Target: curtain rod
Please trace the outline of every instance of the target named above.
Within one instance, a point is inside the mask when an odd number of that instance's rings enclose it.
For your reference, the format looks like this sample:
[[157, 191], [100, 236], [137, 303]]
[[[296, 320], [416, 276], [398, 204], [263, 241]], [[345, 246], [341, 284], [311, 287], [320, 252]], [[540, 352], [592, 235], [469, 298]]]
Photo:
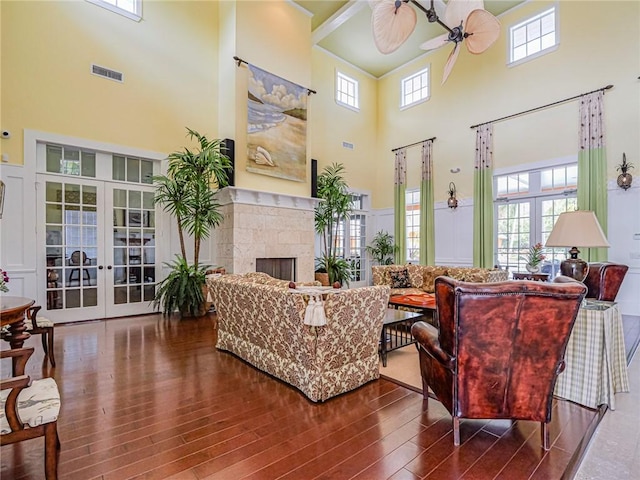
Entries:
[[[236, 62], [238, 67], [240, 67], [242, 63], [249, 65], [250, 64], [246, 61], [242, 59], [237, 56], [233, 56], [233, 58]], [[306, 87], [302, 87], [305, 88], [306, 88], [307, 92], [308, 95], [315, 94], [317, 94], [317, 91], [311, 89]]]
[[589, 94], [601, 91], [605, 91], [609, 89], [613, 88], [613, 85], [607, 85], [607, 86], [588, 92], [567, 98], [545, 105], [537, 107], [517, 113], [503, 117], [490, 121], [485, 122], [469, 127], [473, 129], [483, 125], [489, 124], [516, 117], [522, 115], [540, 110], [576, 99]]
[[417, 142], [412, 143], [401, 147], [398, 147], [390, 150], [393, 152], [397, 151], [401, 149], [406, 148], [420, 144], [421, 144], [428, 141], [433, 141], [437, 138], [436, 137], [432, 137], [432, 138], [427, 139]]

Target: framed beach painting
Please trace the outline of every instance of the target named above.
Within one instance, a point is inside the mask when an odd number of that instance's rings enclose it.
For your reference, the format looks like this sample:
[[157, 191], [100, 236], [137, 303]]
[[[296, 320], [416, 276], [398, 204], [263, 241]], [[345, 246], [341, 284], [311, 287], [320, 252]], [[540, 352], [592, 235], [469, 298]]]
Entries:
[[248, 86], [247, 171], [294, 181], [302, 182], [306, 181], [306, 135], [308, 90], [302, 87], [252, 65], [248, 65], [249, 73]]

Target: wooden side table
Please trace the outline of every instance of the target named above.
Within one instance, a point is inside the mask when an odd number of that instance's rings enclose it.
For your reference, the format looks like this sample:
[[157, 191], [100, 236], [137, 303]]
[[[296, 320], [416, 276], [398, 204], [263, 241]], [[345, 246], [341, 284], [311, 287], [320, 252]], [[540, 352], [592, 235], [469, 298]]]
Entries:
[[542, 281], [544, 282], [549, 280], [549, 273], [543, 273], [513, 272], [511, 277], [515, 280], [527, 280]]

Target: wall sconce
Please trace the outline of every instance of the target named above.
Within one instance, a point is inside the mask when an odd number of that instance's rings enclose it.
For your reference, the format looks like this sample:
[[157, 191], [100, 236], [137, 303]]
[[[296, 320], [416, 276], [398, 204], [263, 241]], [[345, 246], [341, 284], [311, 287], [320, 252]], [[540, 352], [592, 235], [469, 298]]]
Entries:
[[632, 175], [626, 172], [630, 169], [634, 169], [634, 165], [630, 163], [627, 163], [626, 159], [626, 155], [627, 154], [623, 153], [623, 162], [615, 168], [616, 170], [621, 172], [617, 179], [618, 186], [626, 191], [627, 189], [631, 187], [632, 181]]
[[458, 201], [456, 197], [456, 187], [454, 183], [450, 182], [448, 191], [449, 197], [447, 201], [447, 206], [452, 209], [456, 209], [458, 205]]

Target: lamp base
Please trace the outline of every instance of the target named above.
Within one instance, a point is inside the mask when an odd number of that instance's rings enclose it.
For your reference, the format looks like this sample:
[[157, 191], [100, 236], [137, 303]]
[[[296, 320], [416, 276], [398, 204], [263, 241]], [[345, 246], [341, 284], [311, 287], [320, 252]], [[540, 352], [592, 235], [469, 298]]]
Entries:
[[586, 277], [588, 270], [588, 263], [582, 259], [576, 258], [569, 258], [561, 262], [560, 266], [561, 274], [572, 278], [582, 283]]

